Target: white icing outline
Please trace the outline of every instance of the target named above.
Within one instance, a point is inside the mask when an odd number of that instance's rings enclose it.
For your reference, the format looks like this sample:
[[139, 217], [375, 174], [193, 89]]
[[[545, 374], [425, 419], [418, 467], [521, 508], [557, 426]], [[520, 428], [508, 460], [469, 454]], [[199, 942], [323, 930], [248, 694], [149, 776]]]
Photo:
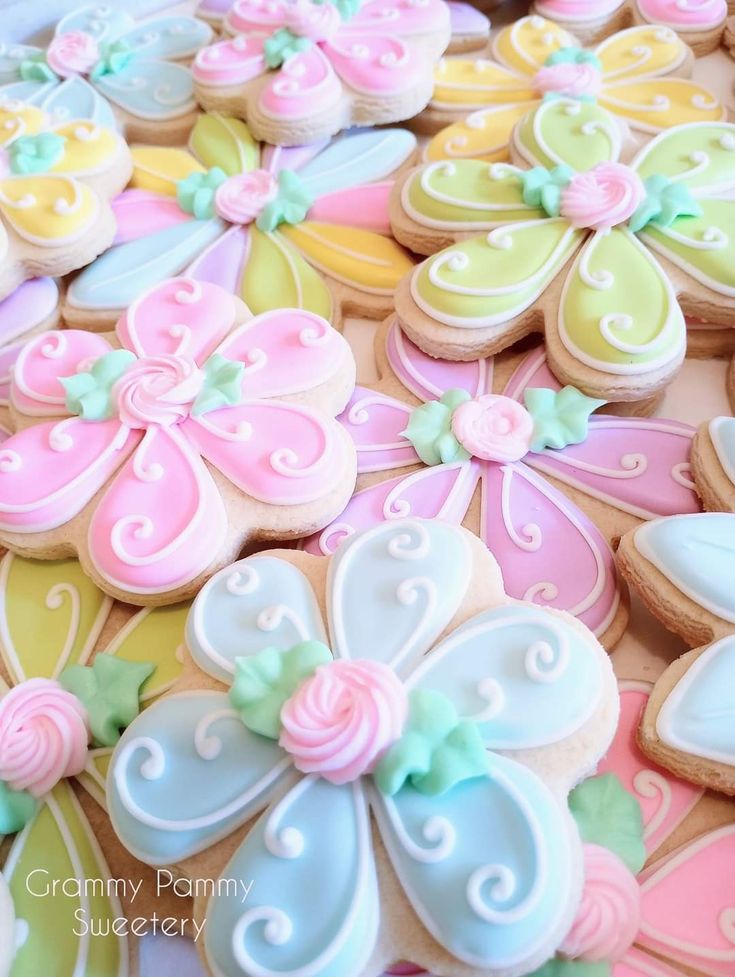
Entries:
[[[420, 399], [424, 401], [433, 397], [438, 399], [450, 388], [438, 387], [421, 374], [410, 358], [405, 345], [405, 336], [399, 324], [394, 321], [386, 338], [385, 350], [387, 359], [403, 386]], [[468, 392], [476, 398], [492, 391], [494, 364], [493, 357], [484, 357], [476, 362], [478, 370], [478, 381], [476, 387]], [[398, 362], [396, 363], [393, 356], [394, 349]]]
[[[91, 211], [84, 224], [67, 235], [50, 237], [33, 234], [28, 228], [19, 226], [8, 216], [12, 229], [21, 238], [33, 244], [51, 249], [55, 249], [77, 241], [89, 232], [96, 224], [101, 210], [99, 197], [91, 188], [72, 177], [56, 173], [39, 174], [43, 179], [62, 182], [73, 191], [73, 199], [70, 205], [61, 194], [51, 206], [54, 213], [61, 216], [67, 216], [74, 213], [82, 207], [85, 197], [91, 205]], [[36, 199], [31, 193], [16, 201], [9, 199], [0, 187], [0, 202], [3, 206], [12, 209], [26, 209], [39, 205]], [[8, 176], [1, 182], [8, 185], [17, 180], [29, 180], [28, 176]]]
[[[397, 411], [406, 415], [407, 422], [409, 421], [414, 409], [399, 401], [388, 400], [385, 396], [377, 393], [368, 393], [352, 404], [347, 413], [347, 420], [351, 426], [360, 426], [370, 424], [372, 419], [366, 408], [376, 406]], [[405, 438], [399, 441], [382, 443], [372, 443], [365, 445], [355, 446], [360, 454], [404, 449], [411, 450], [412, 446], [409, 440]], [[412, 464], [409, 458], [398, 465], [394, 462], [377, 468], [360, 466], [362, 472], [368, 471], [383, 470], [387, 467], [401, 467], [407, 464]]]
[[735, 426], [735, 420], [728, 416], [719, 416], [709, 421], [708, 430], [718, 460], [726, 476], [734, 486], [735, 484], [735, 458], [729, 458], [721, 428], [732, 425]]

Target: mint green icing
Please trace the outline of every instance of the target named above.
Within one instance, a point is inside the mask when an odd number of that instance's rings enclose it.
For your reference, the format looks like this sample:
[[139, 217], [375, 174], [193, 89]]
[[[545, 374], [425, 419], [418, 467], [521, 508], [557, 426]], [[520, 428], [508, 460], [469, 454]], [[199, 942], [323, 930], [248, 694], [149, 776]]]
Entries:
[[541, 208], [551, 217], [558, 217], [561, 209], [561, 192], [570, 182], [574, 175], [573, 169], [564, 163], [550, 170], [540, 166], [535, 167], [518, 175], [522, 185], [522, 197], [525, 204], [537, 208]]
[[58, 75], [48, 66], [44, 53], [39, 53], [22, 61], [19, 66], [19, 74], [21, 79], [25, 81], [50, 82], [59, 80]]
[[321, 641], [309, 640], [295, 645], [289, 649], [265, 648], [253, 655], [235, 659], [235, 678], [229, 694], [230, 700], [245, 726], [254, 732], [270, 739], [278, 739], [281, 732], [281, 713], [283, 706], [303, 681], [311, 676], [319, 666], [330, 663], [333, 659], [330, 651]]
[[60, 684], [82, 702], [87, 711], [93, 744], [98, 747], [113, 747], [118, 741], [121, 733], [140, 713], [140, 689], [155, 670], [155, 664], [140, 662], [132, 662], [107, 654], [98, 654], [91, 666], [73, 665], [64, 669], [59, 678]]
[[546, 448], [562, 449], [568, 445], [581, 443], [587, 439], [589, 416], [593, 411], [604, 405], [606, 401], [588, 397], [572, 386], [566, 386], [557, 392], [549, 388], [529, 388], [524, 391], [524, 404], [535, 422], [530, 451], [539, 452]]
[[32, 818], [36, 810], [36, 801], [32, 795], [26, 791], [16, 791], [10, 788], [6, 782], [0, 780], [0, 836], [13, 834], [23, 829]]
[[264, 59], [267, 66], [272, 69], [279, 68], [285, 61], [299, 53], [306, 51], [312, 46], [313, 42], [308, 38], [296, 35], [287, 28], [281, 28], [264, 41]]
[[554, 66], [560, 64], [589, 64], [595, 67], [598, 71], [602, 72], [602, 64], [599, 58], [592, 52], [579, 47], [571, 46], [560, 48], [547, 57], [544, 63], [545, 66]]
[[569, 808], [576, 822], [583, 842], [604, 847], [618, 856], [633, 874], [639, 874], [646, 860], [646, 851], [643, 839], [643, 821], [639, 803], [624, 787], [615, 774], [609, 773], [589, 778], [577, 786], [569, 795]]
[[529, 977], [608, 977], [612, 972], [612, 964], [605, 961], [595, 962], [576, 959], [572, 960], [559, 957], [554, 957], [531, 974]]
[[178, 204], [182, 210], [200, 220], [211, 219], [215, 213], [215, 194], [217, 189], [227, 178], [226, 172], [221, 168], [217, 166], [203, 172], [196, 172], [176, 182], [176, 196]]
[[65, 138], [53, 132], [48, 132], [35, 135], [19, 137], [8, 149], [9, 163], [11, 172], [18, 174], [35, 174], [45, 172], [51, 169], [62, 156], [64, 151]]
[[390, 796], [396, 794], [408, 780], [419, 791], [432, 796], [445, 793], [462, 781], [489, 775], [489, 760], [477, 723], [460, 718], [451, 700], [441, 692], [427, 689], [417, 689], [409, 694], [409, 717], [401, 739], [390, 748], [379, 763], [374, 773], [375, 782], [381, 792]]
[[461, 389], [453, 389], [444, 393], [439, 401], [430, 401], [416, 408], [411, 412], [408, 424], [402, 435], [410, 441], [419, 457], [426, 465], [434, 465], [470, 459], [471, 455], [460, 443], [452, 432], [451, 423], [453, 412], [459, 405], [471, 399], [470, 393]]
[[350, 20], [359, 10], [363, 0], [313, 0], [318, 5], [328, 2], [338, 9], [343, 21]]
[[278, 175], [278, 192], [276, 198], [266, 205], [256, 222], [259, 229], [266, 232], [274, 231], [281, 223], [297, 224], [304, 220], [314, 201], [313, 197], [301, 179], [295, 172], [286, 169], [280, 171]]
[[133, 58], [134, 53], [123, 39], [114, 42], [100, 45], [101, 58], [93, 67], [89, 76], [93, 81], [105, 76], [117, 74], [127, 67]]
[[121, 349], [111, 351], [98, 358], [89, 371], [81, 372], [68, 377], [60, 377], [59, 381], [66, 391], [66, 406], [69, 412], [81, 416], [84, 420], [101, 421], [110, 418], [115, 410], [112, 398], [112, 388], [125, 371], [136, 359], [135, 354], [127, 350]]
[[202, 387], [194, 402], [192, 409], [192, 415], [198, 415], [227, 406], [233, 406], [239, 404], [242, 398], [242, 386], [245, 367], [244, 363], [231, 360], [215, 352], [204, 364], [205, 379]]
[[646, 193], [645, 198], [627, 222], [631, 232], [638, 232], [651, 222], [659, 226], [668, 227], [679, 217], [702, 217], [702, 209], [692, 194], [686, 183], [669, 179], [665, 175], [656, 174], [648, 177], [643, 181]]

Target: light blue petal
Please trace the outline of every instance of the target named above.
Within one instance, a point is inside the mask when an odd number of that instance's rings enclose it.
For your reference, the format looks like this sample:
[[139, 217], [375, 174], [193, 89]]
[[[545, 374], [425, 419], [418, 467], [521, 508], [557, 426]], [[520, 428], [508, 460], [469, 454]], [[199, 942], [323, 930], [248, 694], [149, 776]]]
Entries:
[[240, 894], [216, 895], [208, 906], [205, 948], [212, 973], [235, 977], [256, 974], [309, 974], [313, 977], [346, 977], [362, 973], [377, 939], [378, 895], [365, 799], [358, 784], [337, 787], [325, 781], [306, 779], [296, 786], [281, 803], [262, 816], [221, 876], [253, 885], [244, 902]]
[[468, 539], [461, 530], [437, 521], [406, 519], [385, 522], [362, 534], [350, 537], [340, 546], [330, 564], [328, 582], [328, 612], [333, 654], [346, 658], [375, 660], [400, 668], [416, 656], [424, 654], [453, 617], [466, 592], [472, 561]]
[[375, 809], [394, 869], [416, 911], [433, 936], [455, 956], [476, 968], [501, 970], [514, 967], [540, 950], [567, 912], [567, 904], [572, 895], [571, 837], [567, 819], [547, 788], [531, 771], [506, 757], [490, 755], [491, 776], [465, 781], [444, 795], [430, 797], [407, 785], [391, 800], [380, 795]]
[[213, 33], [210, 27], [202, 21], [192, 17], [182, 16], [165, 16], [141, 23], [119, 35], [116, 39], [122, 41], [134, 52], [136, 57], [149, 58], [178, 59], [192, 57], [200, 48], [211, 40]]
[[306, 576], [290, 563], [273, 557], [257, 556], [240, 561], [218, 572], [202, 589], [194, 601], [187, 623], [187, 644], [198, 666], [217, 679], [230, 682], [235, 671], [234, 662], [236, 658], [257, 653], [267, 646], [285, 649], [306, 640], [326, 641], [320, 610], [313, 590]]
[[42, 49], [34, 46], [3, 42], [0, 45], [0, 83], [4, 84], [20, 79], [20, 66], [23, 61], [37, 57], [45, 52]]
[[64, 17], [58, 22], [55, 33], [59, 35], [73, 31], [81, 31], [92, 35], [98, 41], [110, 42], [116, 39], [120, 33], [129, 29], [135, 24], [134, 19], [122, 10], [120, 4], [108, 3], [106, 4], [94, 4], [77, 8]]
[[196, 104], [193, 95], [193, 81], [190, 71], [181, 65], [163, 61], [134, 58], [127, 66], [117, 73], [102, 76], [94, 82], [100, 92], [112, 102], [137, 118], [153, 121], [161, 121], [180, 116], [194, 109]]
[[262, 810], [276, 785], [282, 781], [290, 765], [282, 749], [273, 741], [252, 733], [239, 719], [225, 693], [191, 691], [162, 698], [145, 710], [126, 730], [114, 752], [108, 777], [107, 794], [110, 817], [121, 840], [134, 855], [152, 864], [170, 864], [205, 849]]
[[68, 301], [77, 307], [91, 309], [124, 309], [143, 291], [180, 272], [210, 244], [224, 232], [225, 226], [218, 220], [206, 221], [190, 221], [174, 225], [145, 237], [113, 247], [89, 265], [73, 280], [68, 293]]
[[415, 153], [417, 139], [408, 131], [396, 129], [350, 132], [329, 145], [324, 151], [297, 171], [313, 197], [385, 178]]
[[56, 125], [68, 120], [85, 119], [110, 128], [117, 128], [117, 123], [110, 104], [84, 79], [78, 76], [68, 78], [59, 83], [22, 82], [3, 89], [0, 94], [5, 94], [9, 97], [32, 102], [48, 112]]
[[486, 746], [495, 749], [522, 749], [548, 745], [574, 733], [594, 712], [599, 702], [602, 686], [600, 654], [595, 642], [564, 621], [542, 610], [525, 606], [509, 605], [480, 614], [469, 620], [445, 639], [408, 679], [409, 686], [438, 690], [449, 697], [462, 717], [477, 721]]

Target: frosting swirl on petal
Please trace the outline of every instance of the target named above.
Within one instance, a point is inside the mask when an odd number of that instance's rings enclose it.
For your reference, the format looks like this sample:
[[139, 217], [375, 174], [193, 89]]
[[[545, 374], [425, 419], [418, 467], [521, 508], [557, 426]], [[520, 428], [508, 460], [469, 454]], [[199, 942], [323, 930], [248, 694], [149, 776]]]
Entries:
[[178, 423], [188, 416], [192, 405], [204, 383], [204, 374], [191, 359], [180, 355], [171, 354], [142, 358], [130, 365], [113, 387], [113, 396], [120, 420], [130, 428], [146, 428], [149, 424], [170, 425]]
[[285, 26], [296, 36], [307, 38], [315, 43], [327, 40], [333, 36], [340, 27], [342, 18], [338, 9], [334, 4], [327, 2], [319, 4], [306, 0], [296, 0], [287, 6], [285, 14]]
[[251, 172], [230, 177], [217, 188], [215, 195], [215, 208], [218, 215], [224, 219], [234, 224], [246, 225], [254, 221], [261, 213], [267, 204], [276, 198], [278, 191], [278, 181], [268, 170], [259, 169]]
[[477, 458], [505, 463], [521, 459], [528, 453], [534, 425], [531, 415], [521, 404], [511, 398], [499, 395], [488, 394], [461, 404], [455, 408], [451, 421], [452, 433], [464, 448]]
[[585, 172], [576, 174], [561, 193], [561, 214], [575, 227], [604, 231], [623, 223], [633, 214], [645, 197], [645, 188], [638, 174], [628, 166], [614, 162], [600, 164]]
[[584, 97], [593, 98], [597, 96], [601, 90], [602, 81], [601, 72], [591, 63], [574, 63], [569, 62], [543, 66], [534, 77], [533, 86], [540, 95], [553, 94], [569, 97]]

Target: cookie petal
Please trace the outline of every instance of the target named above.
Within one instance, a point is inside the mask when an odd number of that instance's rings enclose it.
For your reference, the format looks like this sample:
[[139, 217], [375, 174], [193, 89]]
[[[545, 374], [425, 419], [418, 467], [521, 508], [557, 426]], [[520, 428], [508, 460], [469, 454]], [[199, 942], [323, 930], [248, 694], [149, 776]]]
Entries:
[[85, 184], [66, 176], [45, 175], [30, 177], [10, 177], [0, 181], [0, 212], [16, 233], [30, 243], [43, 245], [48, 248], [63, 248], [79, 239], [95, 225], [100, 211], [99, 199]]
[[100, 335], [80, 330], [65, 330], [44, 333], [29, 340], [22, 349], [17, 359], [13, 372], [13, 401], [17, 409], [28, 416], [58, 414], [66, 415], [66, 391], [59, 378], [65, 378], [81, 371], [86, 363], [108, 353], [111, 348], [109, 342]]
[[209, 42], [212, 36], [212, 30], [208, 25], [194, 17], [180, 16], [165, 16], [146, 20], [140, 24], [118, 33], [114, 40], [123, 42], [134, 52], [136, 57], [181, 60], [192, 57], [201, 47]]
[[111, 203], [117, 227], [117, 232], [114, 244], [119, 245], [151, 235], [170, 227], [190, 221], [190, 215], [183, 212], [174, 198], [144, 190], [128, 189], [116, 197]]
[[735, 185], [735, 126], [723, 122], [673, 129], [659, 135], [642, 149], [631, 164], [643, 179], [657, 174], [687, 186], [698, 199], [702, 194], [713, 195], [731, 190]]
[[241, 174], [257, 168], [259, 157], [259, 146], [245, 123], [238, 119], [218, 114], [202, 114], [198, 118], [190, 136], [189, 143], [198, 160], [208, 168], [218, 167], [230, 176]]
[[[249, 246], [243, 261], [244, 267], [239, 291], [249, 308], [256, 314], [283, 307], [302, 308], [328, 319], [332, 318], [333, 306], [332, 298], [322, 276], [307, 263], [296, 248], [280, 232], [266, 233], [252, 226], [247, 230]], [[234, 248], [237, 242], [228, 243], [228, 247]]]
[[343, 89], [331, 62], [317, 45], [290, 58], [276, 71], [270, 72], [258, 98], [259, 109], [276, 121], [288, 121], [308, 118], [313, 112], [316, 99], [322, 112], [326, 112], [342, 99]]
[[116, 74], [103, 75], [95, 81], [95, 85], [102, 94], [117, 106], [136, 118], [151, 122], [174, 119], [193, 111], [196, 107], [193, 92], [193, 82], [191, 72], [183, 65], [152, 59], [135, 58], [124, 68]]
[[626, 119], [634, 129], [649, 133], [654, 133], [680, 124], [721, 121], [727, 117], [725, 107], [709, 89], [693, 81], [676, 78], [652, 78], [633, 82], [617, 82], [604, 88], [599, 100], [602, 106]]
[[657, 26], [640, 25], [616, 32], [595, 47], [594, 53], [600, 62], [604, 82], [609, 83], [624, 79], [659, 77], [683, 66], [688, 55], [687, 47], [683, 40], [672, 31]]
[[510, 105], [502, 104], [492, 108], [475, 111], [465, 119], [444, 128], [431, 139], [426, 150], [426, 159], [433, 161], [445, 159], [455, 159], [470, 158], [491, 162], [508, 160], [511, 156], [509, 147], [512, 133], [515, 126], [530, 108], [526, 101]]
[[299, 176], [311, 194], [317, 199], [323, 194], [329, 193], [384, 179], [409, 160], [416, 149], [416, 139], [410, 132], [398, 129], [382, 129], [359, 132], [350, 132], [331, 142], [320, 152], [298, 169]]
[[534, 110], [527, 113], [514, 132], [513, 143], [516, 152], [531, 166], [539, 165], [549, 168], [565, 164], [580, 172], [585, 171], [599, 164], [618, 160], [622, 147], [622, 131], [617, 121], [604, 108], [593, 102], [583, 102], [573, 99], [561, 97], [556, 99], [545, 100]]
[[394, 322], [388, 332], [386, 339], [386, 356], [393, 371], [404, 386], [421, 400], [432, 400], [452, 389], [462, 389], [468, 391], [473, 398], [492, 391], [493, 375], [493, 359], [489, 357], [480, 360], [462, 361], [448, 361], [434, 358], [423, 352], [407, 337], [398, 324]]
[[413, 409], [396, 399], [357, 386], [353, 395], [339, 420], [352, 439], [357, 451], [359, 473], [388, 470], [418, 463], [418, 458], [411, 444], [403, 435]]

